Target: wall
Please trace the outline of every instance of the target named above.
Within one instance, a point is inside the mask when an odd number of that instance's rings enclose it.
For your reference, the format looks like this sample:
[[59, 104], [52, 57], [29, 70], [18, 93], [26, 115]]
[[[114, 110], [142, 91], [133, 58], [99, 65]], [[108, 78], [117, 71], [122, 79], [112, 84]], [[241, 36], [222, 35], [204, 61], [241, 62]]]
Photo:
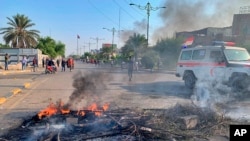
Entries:
[[28, 60], [28, 65], [32, 65], [32, 61], [35, 56], [38, 58], [38, 65], [41, 66], [42, 62], [42, 58], [47, 56], [42, 54], [42, 52], [38, 49], [22, 48], [0, 48], [0, 65], [3, 65], [4, 63], [4, 57], [6, 53], [8, 53], [10, 57], [9, 62], [10, 65], [14, 65], [18, 64], [22, 60], [23, 56], [26, 56]]

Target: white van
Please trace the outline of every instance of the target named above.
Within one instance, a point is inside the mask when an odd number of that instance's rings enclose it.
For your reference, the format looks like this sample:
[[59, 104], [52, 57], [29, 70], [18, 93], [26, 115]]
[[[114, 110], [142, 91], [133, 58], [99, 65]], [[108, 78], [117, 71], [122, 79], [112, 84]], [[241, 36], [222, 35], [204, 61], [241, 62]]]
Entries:
[[200, 46], [182, 49], [178, 61], [176, 71], [176, 76], [181, 77], [185, 82], [186, 87], [190, 88], [194, 87], [197, 80], [207, 80], [213, 82], [214, 81], [227, 84], [232, 87], [232, 91], [241, 91], [247, 88], [250, 74], [250, 56], [248, 52], [245, 48], [228, 46], [222, 46]]

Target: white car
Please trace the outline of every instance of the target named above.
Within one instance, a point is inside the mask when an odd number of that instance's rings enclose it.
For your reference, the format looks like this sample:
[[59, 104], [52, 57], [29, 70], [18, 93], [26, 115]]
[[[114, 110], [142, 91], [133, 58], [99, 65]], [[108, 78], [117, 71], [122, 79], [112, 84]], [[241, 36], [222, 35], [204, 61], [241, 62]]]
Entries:
[[250, 74], [250, 56], [248, 52], [245, 48], [228, 46], [222, 46], [200, 46], [182, 49], [177, 63], [176, 74], [177, 77], [182, 77], [185, 83], [185, 86], [189, 88], [193, 88], [197, 80], [204, 80], [214, 82], [218, 82], [227, 84], [232, 87], [232, 91], [242, 91], [248, 87], [248, 82]]

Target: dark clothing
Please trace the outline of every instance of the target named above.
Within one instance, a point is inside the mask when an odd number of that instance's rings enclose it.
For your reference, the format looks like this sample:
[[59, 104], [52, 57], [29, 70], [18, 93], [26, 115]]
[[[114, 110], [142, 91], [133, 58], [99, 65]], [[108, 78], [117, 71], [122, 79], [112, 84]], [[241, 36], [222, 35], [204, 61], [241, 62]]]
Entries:
[[37, 66], [38, 68], [38, 61], [35, 57], [33, 60], [33, 70], [35, 73]]
[[129, 81], [131, 81], [132, 77], [133, 70], [133, 66], [134, 64], [132, 60], [129, 60], [128, 63], [128, 71]]
[[48, 62], [48, 66], [55, 66], [55, 64], [53, 60], [49, 60]]
[[56, 64], [57, 62], [57, 67], [59, 67], [60, 63], [59, 59], [57, 59]]
[[45, 59], [43, 57], [42, 61], [42, 65], [44, 69], [45, 62]]
[[63, 59], [61, 62], [62, 71], [65, 71], [66, 61]]
[[7, 54], [5, 54], [5, 70], [8, 70], [9, 57], [9, 55]]

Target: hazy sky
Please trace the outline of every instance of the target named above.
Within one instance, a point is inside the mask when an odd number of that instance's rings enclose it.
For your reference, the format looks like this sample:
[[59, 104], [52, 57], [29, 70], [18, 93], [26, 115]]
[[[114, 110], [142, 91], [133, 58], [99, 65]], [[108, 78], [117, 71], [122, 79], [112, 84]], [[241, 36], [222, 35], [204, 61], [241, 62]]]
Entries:
[[[96, 40], [91, 38], [95, 38], [104, 39], [98, 41], [98, 48], [100, 48], [103, 43], [112, 43], [112, 32], [103, 28], [111, 29], [114, 27], [117, 32], [115, 32], [114, 43], [121, 47], [128, 38], [130, 34], [131, 36], [134, 32], [146, 35], [147, 15], [147, 11], [139, 9], [137, 6], [131, 6], [128, 4], [133, 3], [145, 7], [148, 1], [153, 8], [164, 6], [167, 8], [163, 9], [159, 9], [155, 11], [150, 10], [150, 18], [149, 23], [150, 27], [149, 32], [149, 41], [152, 46], [158, 39], [172, 36], [175, 31], [187, 31], [200, 29], [200, 28], [220, 26], [231, 26], [232, 22], [233, 14], [238, 14], [241, 6], [250, 6], [250, 0], [184, 0], [0, 0], [0, 28], [7, 27], [7, 17], [11, 17], [19, 13], [29, 17], [36, 25], [30, 29], [34, 29], [39, 30], [41, 37], [50, 36], [57, 41], [60, 41], [66, 45], [66, 55], [72, 54], [77, 52], [77, 45], [80, 53], [80, 47], [82, 54], [85, 46], [85, 51], [89, 50], [88, 42], [96, 44], [91, 44], [90, 49], [96, 49], [97, 47]], [[3, 35], [0, 35], [0, 43], [4, 43], [3, 38], [2, 40]], [[118, 36], [118, 30], [122, 30], [120, 36]], [[81, 36], [77, 44], [77, 35]]]

